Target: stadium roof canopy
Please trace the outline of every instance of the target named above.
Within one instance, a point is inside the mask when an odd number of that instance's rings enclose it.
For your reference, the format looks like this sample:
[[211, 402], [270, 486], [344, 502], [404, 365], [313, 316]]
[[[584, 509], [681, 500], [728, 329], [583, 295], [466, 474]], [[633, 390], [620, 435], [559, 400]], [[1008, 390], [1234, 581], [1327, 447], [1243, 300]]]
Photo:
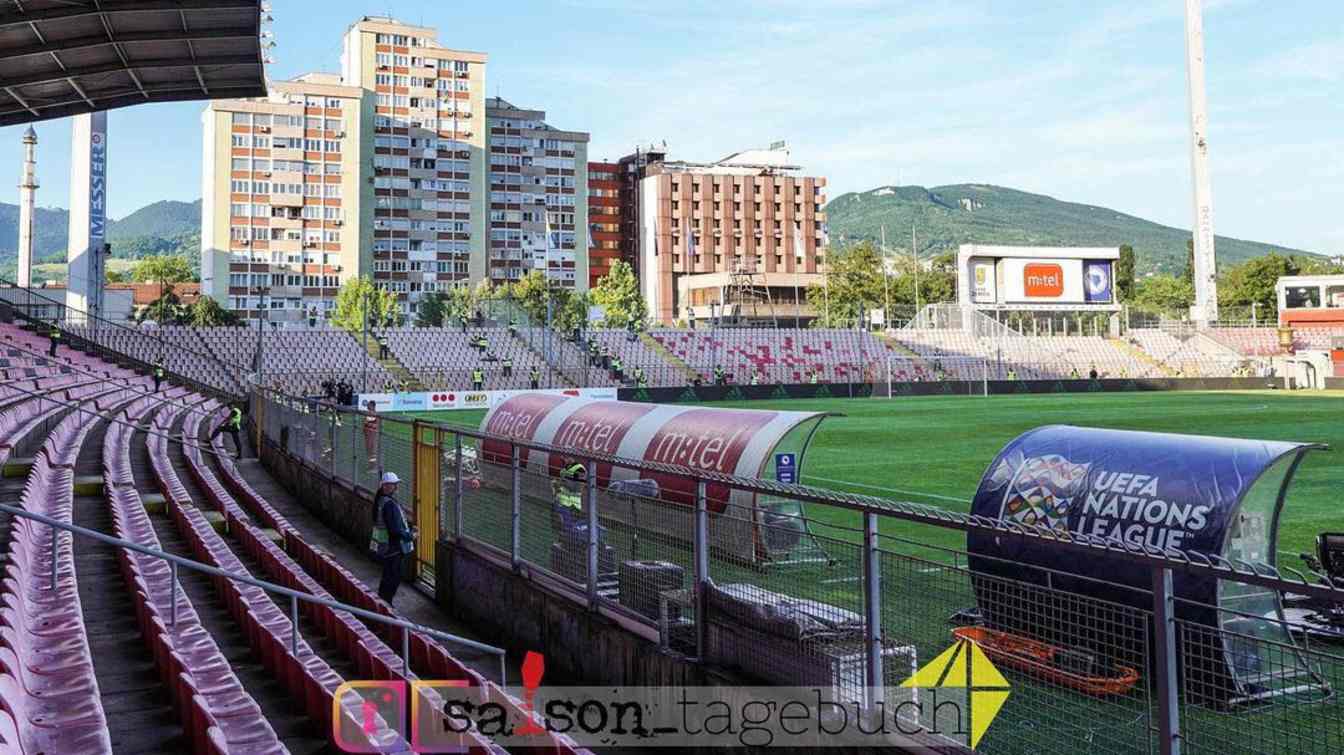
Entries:
[[140, 103], [259, 96], [266, 94], [260, 33], [262, 0], [0, 0], [0, 126], [74, 115]]

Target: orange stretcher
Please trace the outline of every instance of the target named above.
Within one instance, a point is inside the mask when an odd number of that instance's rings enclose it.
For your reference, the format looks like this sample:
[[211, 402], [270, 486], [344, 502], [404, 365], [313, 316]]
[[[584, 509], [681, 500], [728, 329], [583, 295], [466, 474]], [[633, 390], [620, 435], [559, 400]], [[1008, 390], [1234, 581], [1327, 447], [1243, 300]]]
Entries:
[[982, 627], [968, 626], [953, 628], [952, 633], [957, 639], [970, 641], [980, 647], [991, 662], [1019, 670], [1042, 679], [1068, 687], [1090, 695], [1100, 696], [1124, 694], [1133, 688], [1139, 678], [1138, 670], [1128, 666], [1114, 665], [1105, 670], [1113, 673], [1102, 676], [1082, 672], [1080, 668], [1086, 664], [1076, 662], [1079, 657], [1086, 657], [1091, 654], [1070, 650], [1032, 639]]

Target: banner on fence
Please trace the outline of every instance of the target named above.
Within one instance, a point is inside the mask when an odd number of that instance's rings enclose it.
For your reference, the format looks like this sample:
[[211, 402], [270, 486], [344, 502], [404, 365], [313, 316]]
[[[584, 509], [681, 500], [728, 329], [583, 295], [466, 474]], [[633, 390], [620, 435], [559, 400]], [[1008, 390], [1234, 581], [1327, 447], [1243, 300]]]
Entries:
[[381, 412], [400, 412], [479, 409], [489, 409], [515, 396], [533, 394], [613, 400], [617, 398], [617, 389], [613, 387], [531, 390], [508, 390], [476, 391], [448, 390], [424, 392], [378, 393], [358, 394], [358, 404], [361, 409], [367, 408], [369, 401], [374, 402], [375, 410]]

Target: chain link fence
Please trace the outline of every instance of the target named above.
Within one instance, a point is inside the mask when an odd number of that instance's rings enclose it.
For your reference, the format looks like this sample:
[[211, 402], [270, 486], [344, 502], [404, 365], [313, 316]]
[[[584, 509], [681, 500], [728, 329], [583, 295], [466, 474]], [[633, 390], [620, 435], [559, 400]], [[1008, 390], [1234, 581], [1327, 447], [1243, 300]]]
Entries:
[[[1151, 590], [1010, 562], [1012, 578], [947, 543], [947, 530], [992, 529], [999, 538], [1042, 536], [917, 505], [692, 472], [683, 468], [601, 457], [484, 435], [476, 430], [361, 414], [257, 393], [263, 433], [288, 453], [340, 480], [371, 489], [382, 471], [393, 471], [411, 484], [409, 519], [461, 547], [480, 549], [534, 577], [544, 575], [593, 610], [614, 612], [654, 629], [663, 650], [782, 687], [820, 686], [838, 697], [875, 704], [965, 639], [992, 663], [1008, 692], [976, 750], [991, 753], [1291, 753], [1344, 751], [1344, 711], [1335, 692], [1344, 681], [1342, 646], [1315, 639], [1279, 613], [1269, 623], [1288, 628], [1292, 642], [1264, 634], [1264, 606], [1247, 601], [1244, 626], [1233, 617], [1192, 618], [1229, 607], [1188, 606], [1170, 593], [1170, 573], [1220, 580], [1226, 595], [1306, 594], [1344, 614], [1344, 590], [1282, 578], [1265, 564], [1250, 570], [1139, 552], [1124, 553], [1131, 568], [1154, 573]], [[926, 732], [940, 731], [937, 709], [925, 705], [914, 717]], [[1076, 588], [1081, 580], [1105, 585], [1105, 601]], [[433, 579], [433, 553], [421, 553], [421, 578]], [[1093, 544], [1055, 540], [1086, 559]], [[577, 463], [585, 472], [576, 480], [562, 473]]]

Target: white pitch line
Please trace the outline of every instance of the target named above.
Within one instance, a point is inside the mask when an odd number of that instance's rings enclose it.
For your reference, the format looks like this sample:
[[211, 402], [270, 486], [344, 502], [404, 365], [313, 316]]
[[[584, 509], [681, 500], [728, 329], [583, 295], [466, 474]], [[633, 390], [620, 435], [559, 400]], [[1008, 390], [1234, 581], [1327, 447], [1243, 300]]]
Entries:
[[947, 501], [970, 504], [970, 499], [955, 497], [910, 490], [864, 484], [806, 474], [807, 479], [843, 485], [906, 495], [913, 495]]

